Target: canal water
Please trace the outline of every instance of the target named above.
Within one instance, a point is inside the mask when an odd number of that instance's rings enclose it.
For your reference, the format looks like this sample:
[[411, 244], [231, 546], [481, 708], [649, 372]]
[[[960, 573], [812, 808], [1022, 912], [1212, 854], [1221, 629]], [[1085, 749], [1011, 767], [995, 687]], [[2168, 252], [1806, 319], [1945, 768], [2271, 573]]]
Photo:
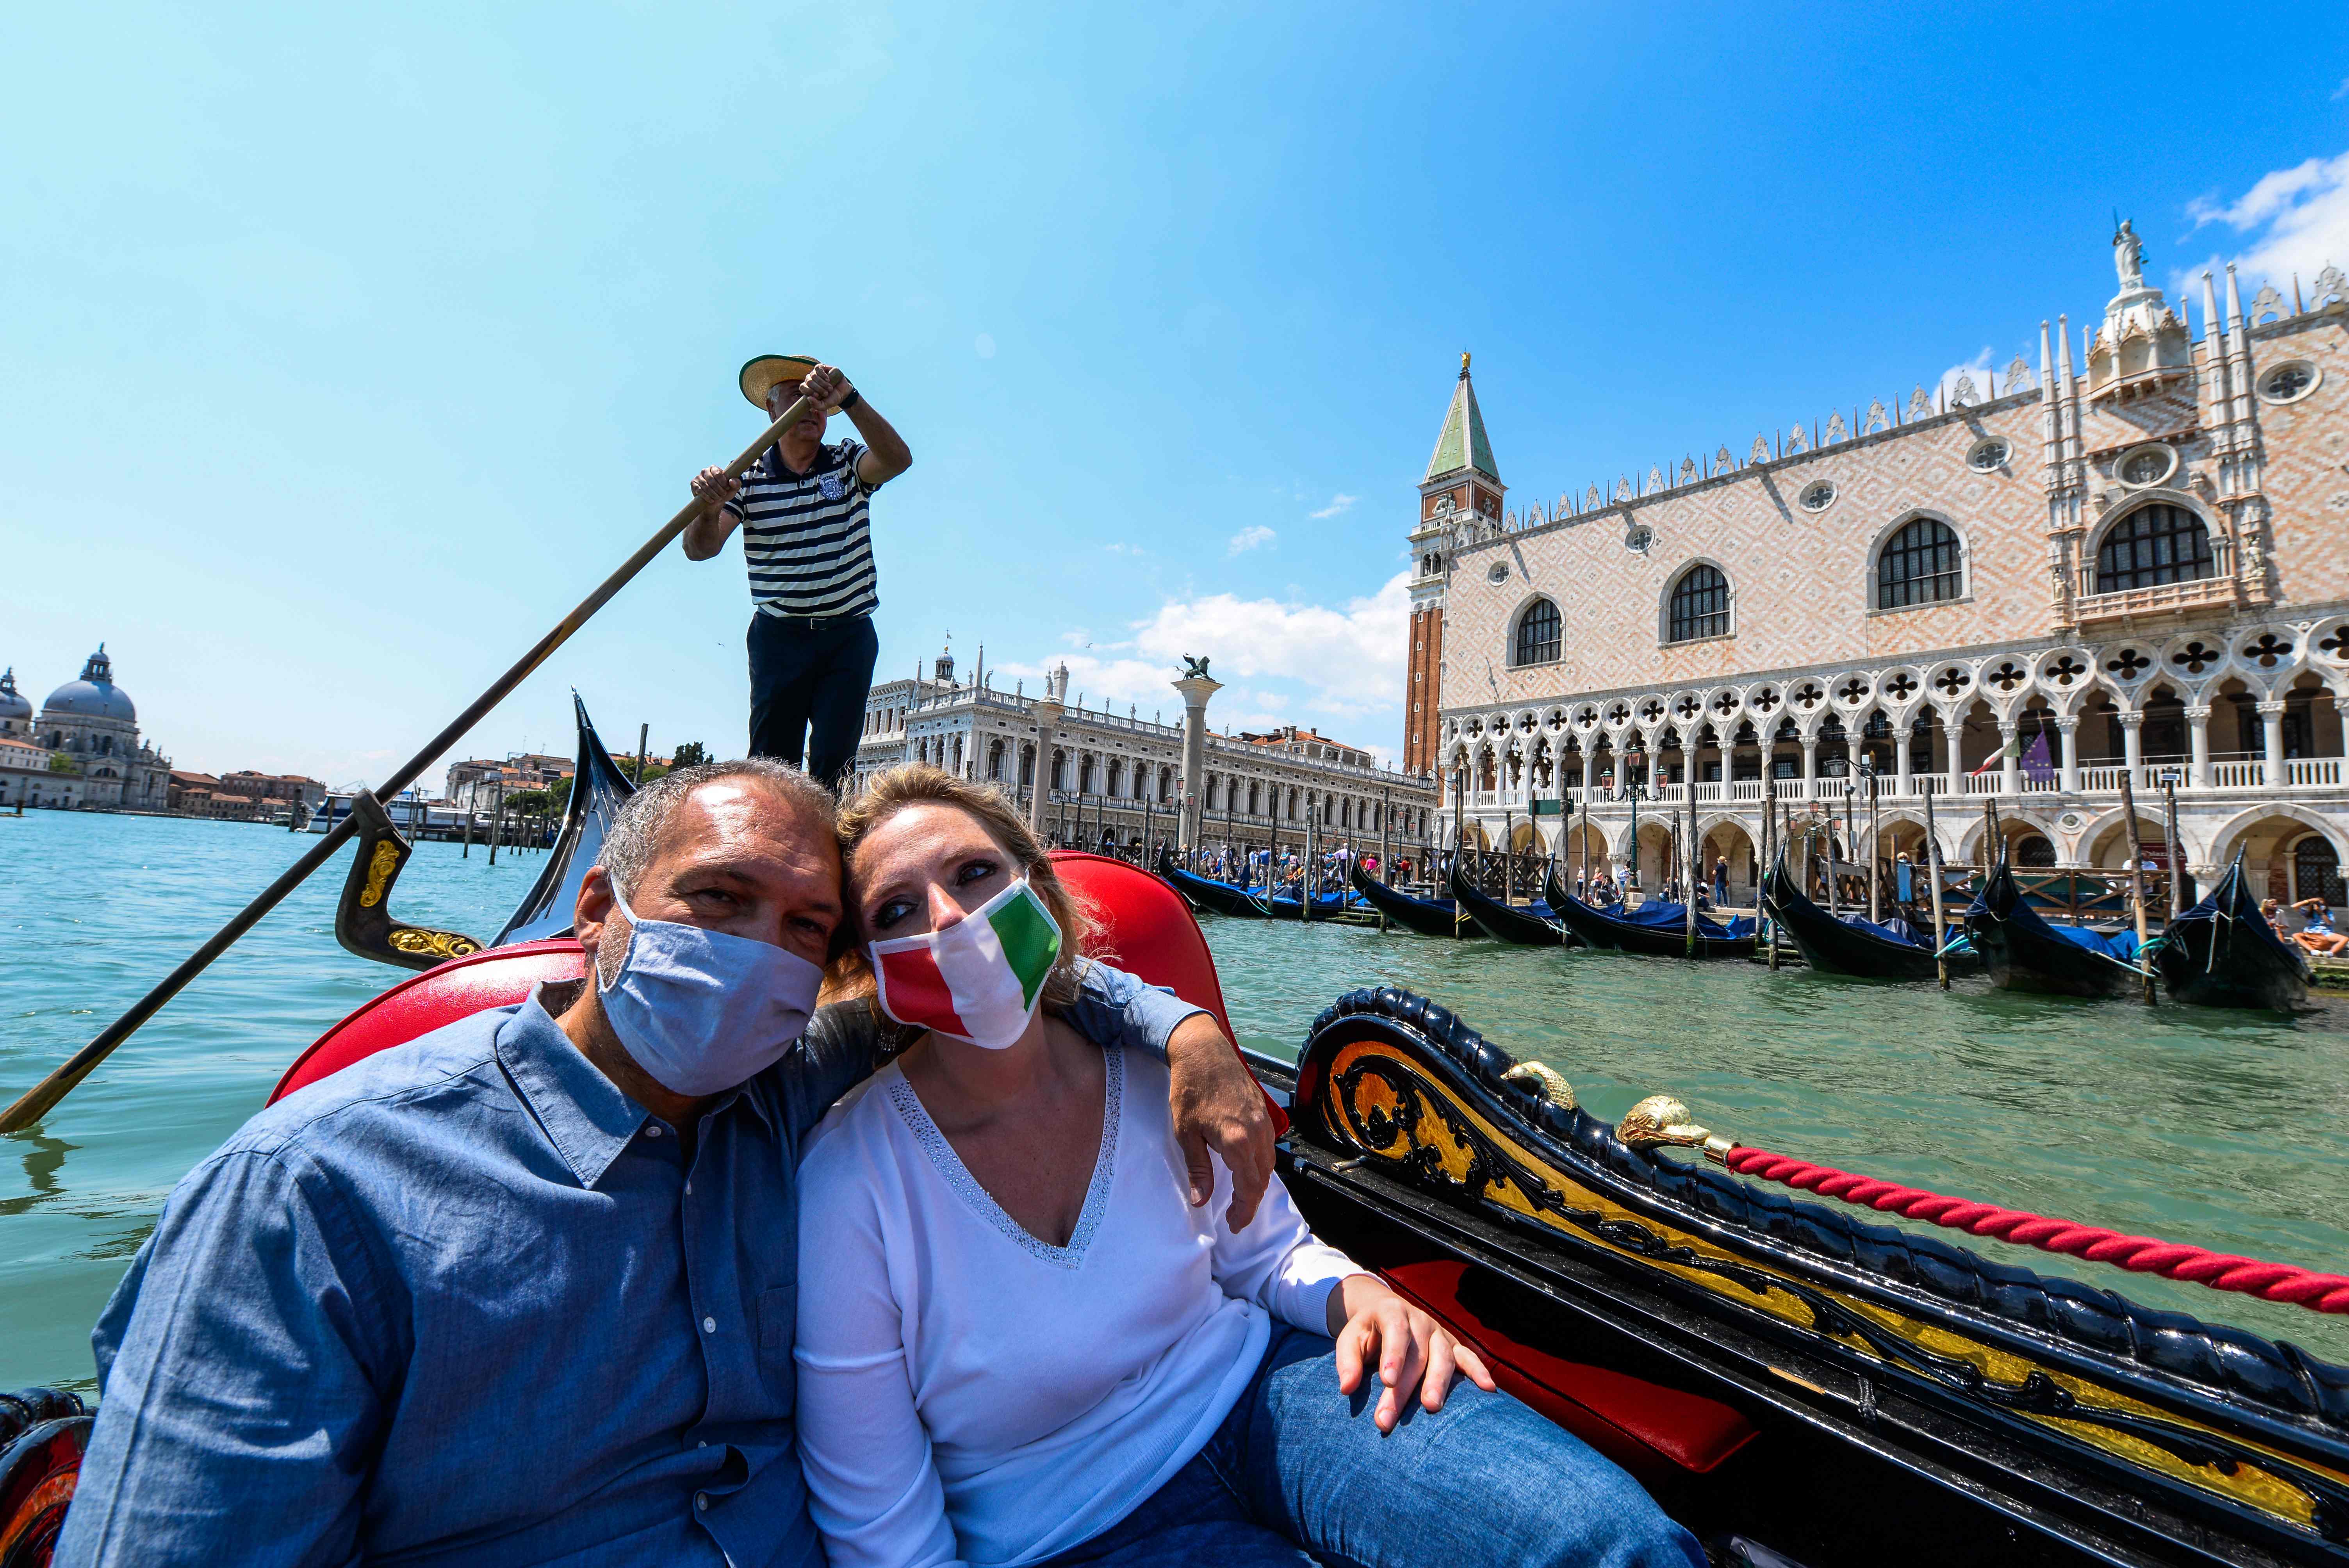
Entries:
[[[2012, 996], [1966, 980], [1952, 993], [1757, 967], [1457, 943], [1340, 926], [1225, 923], [1206, 919], [1237, 1027], [1249, 1045], [1290, 1057], [1317, 1011], [1348, 988], [1393, 983], [1438, 998], [1512, 1053], [1547, 1061], [1610, 1121], [1648, 1093], [1672, 1092], [1713, 1129], [1775, 1150], [1936, 1190], [2251, 1255], [2349, 1273], [2349, 1006], [2335, 1001], [2293, 1020], [2207, 1010]], [[0, 1389], [44, 1382], [92, 1391], [88, 1328], [176, 1180], [257, 1109], [300, 1047], [399, 975], [343, 953], [331, 934], [341, 867], [316, 877], [137, 1036], [34, 1132], [0, 1140]], [[0, 819], [0, 1103], [12, 1100], [152, 984], [312, 841], [247, 824], [38, 812]], [[422, 844], [401, 879], [397, 904], [408, 921], [491, 935], [536, 876], [543, 859]], [[1979, 1242], [1988, 1254], [2068, 1272], [2147, 1301], [2296, 1341], [2327, 1359], [2349, 1363], [2349, 1321]]]

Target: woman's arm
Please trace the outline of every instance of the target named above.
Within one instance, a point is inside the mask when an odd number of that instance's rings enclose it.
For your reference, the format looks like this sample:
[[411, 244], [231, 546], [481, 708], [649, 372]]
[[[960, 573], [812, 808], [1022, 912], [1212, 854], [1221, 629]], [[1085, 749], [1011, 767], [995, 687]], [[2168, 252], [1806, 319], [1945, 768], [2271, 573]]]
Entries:
[[864, 1163], [847, 1128], [802, 1165], [796, 1345], [796, 1436], [812, 1511], [832, 1568], [953, 1564], [957, 1551], [926, 1429], [915, 1404], [900, 1310], [887, 1275], [885, 1239]]

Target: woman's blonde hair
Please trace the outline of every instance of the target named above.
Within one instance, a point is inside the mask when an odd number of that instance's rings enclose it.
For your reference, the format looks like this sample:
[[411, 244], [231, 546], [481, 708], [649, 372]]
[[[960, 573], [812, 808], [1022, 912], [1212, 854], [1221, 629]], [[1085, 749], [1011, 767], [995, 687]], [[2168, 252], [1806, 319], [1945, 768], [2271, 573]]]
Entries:
[[[907, 763], [877, 773], [838, 811], [836, 830], [843, 871], [853, 892], [854, 857], [863, 841], [898, 811], [919, 805], [946, 805], [968, 813], [1012, 859], [1061, 930], [1061, 950], [1043, 986], [1043, 1009], [1057, 1016], [1073, 1004], [1079, 994], [1078, 965], [1081, 957], [1101, 957], [1102, 929], [1096, 917], [1060, 880], [1048, 856], [1004, 790], [994, 785], [968, 780], [925, 763]], [[823, 999], [829, 1002], [863, 998], [870, 1004], [876, 990], [860, 930], [853, 934], [829, 966]], [[843, 930], [857, 927], [861, 915], [853, 900], [843, 920]]]

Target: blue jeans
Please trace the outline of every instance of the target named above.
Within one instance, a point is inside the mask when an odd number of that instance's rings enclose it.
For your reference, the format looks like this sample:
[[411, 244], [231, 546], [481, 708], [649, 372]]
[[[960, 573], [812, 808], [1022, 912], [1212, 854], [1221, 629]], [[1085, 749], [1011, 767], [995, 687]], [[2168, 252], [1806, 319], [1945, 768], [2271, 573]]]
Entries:
[[1488, 1394], [1462, 1378], [1433, 1416], [1411, 1402], [1392, 1435], [1380, 1436], [1371, 1415], [1378, 1386], [1374, 1368], [1353, 1397], [1339, 1392], [1332, 1340], [1277, 1323], [1258, 1375], [1204, 1449], [1117, 1526], [1052, 1559], [1043, 1568], [1705, 1568], [1701, 1548], [1630, 1476], [1571, 1435], [1505, 1394]]
[[821, 628], [754, 613], [747, 638], [751, 688], [750, 753], [800, 767], [805, 746], [806, 773], [831, 788], [854, 758], [877, 652], [877, 635], [870, 616], [832, 618]]

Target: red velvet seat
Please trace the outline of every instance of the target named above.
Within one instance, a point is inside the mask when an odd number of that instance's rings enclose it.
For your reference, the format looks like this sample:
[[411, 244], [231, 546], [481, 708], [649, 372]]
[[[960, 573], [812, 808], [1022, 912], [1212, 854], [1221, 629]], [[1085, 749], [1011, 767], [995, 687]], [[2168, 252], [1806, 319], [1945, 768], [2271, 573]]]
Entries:
[[519, 1003], [541, 982], [579, 979], [585, 975], [584, 953], [577, 940], [566, 937], [488, 950], [441, 964], [410, 977], [362, 1005], [316, 1040], [289, 1068], [270, 1097], [271, 1103], [377, 1052], [406, 1042], [479, 1011]]

